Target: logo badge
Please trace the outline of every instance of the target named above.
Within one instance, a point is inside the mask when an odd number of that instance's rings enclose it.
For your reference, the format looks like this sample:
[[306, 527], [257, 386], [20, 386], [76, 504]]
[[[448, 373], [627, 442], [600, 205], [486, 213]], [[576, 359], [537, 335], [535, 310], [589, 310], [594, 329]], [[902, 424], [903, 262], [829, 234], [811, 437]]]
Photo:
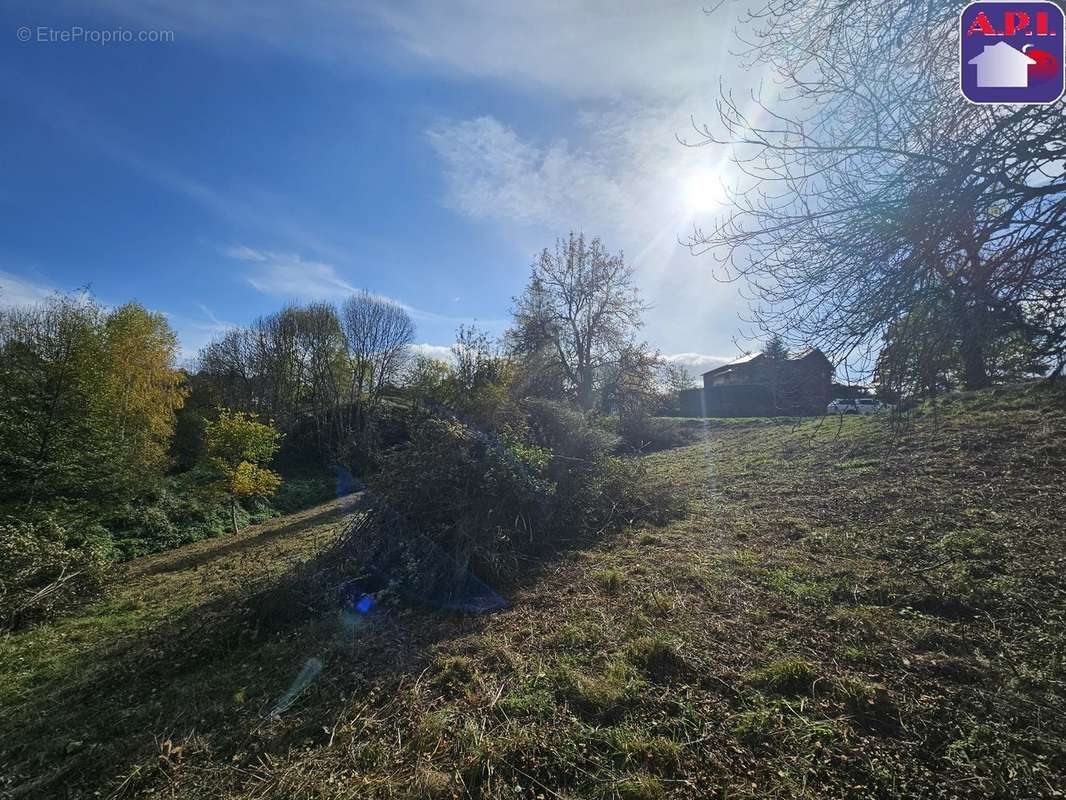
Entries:
[[960, 14], [961, 40], [960, 51], [961, 91], [968, 100], [975, 103], [1023, 104], [1045, 104], [1057, 101], [1064, 92], [1064, 13], [1053, 2], [1008, 2], [993, 0], [969, 3]]

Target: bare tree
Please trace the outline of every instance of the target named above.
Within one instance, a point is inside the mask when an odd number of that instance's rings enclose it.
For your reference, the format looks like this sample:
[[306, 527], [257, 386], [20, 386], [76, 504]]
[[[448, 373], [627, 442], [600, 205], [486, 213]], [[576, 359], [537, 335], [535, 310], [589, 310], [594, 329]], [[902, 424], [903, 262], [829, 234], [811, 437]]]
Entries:
[[886, 332], [913, 308], [927, 306], [934, 295], [947, 311], [934, 321], [959, 342], [965, 385], [976, 389], [991, 379], [986, 356], [998, 338], [1020, 333], [1061, 365], [1066, 356], [1066, 263], [1062, 233], [1066, 220], [1066, 177], [1059, 166], [1066, 152], [1066, 118], [1037, 107], [972, 106], [958, 96], [956, 49], [947, 44], [957, 33], [957, 8], [902, 0], [888, 2], [823, 0], [801, 5], [789, 0], [769, 0], [746, 20], [755, 33], [747, 56], [775, 67], [784, 86], [773, 104], [754, 96], [747, 104], [726, 93], [719, 102], [720, 129], [701, 127], [695, 143], [729, 145], [740, 177], [726, 214], [705, 230], [696, 230], [688, 243], [697, 252], [712, 250], [721, 260], [720, 277], [747, 280], [756, 293], [755, 320], [767, 331], [787, 331], [799, 345], [817, 345], [838, 360], [874, 352]]
[[225, 406], [258, 414], [275, 422], [287, 434], [299, 427], [311, 427], [318, 445], [328, 452], [340, 436], [335, 410], [341, 402], [341, 389], [345, 383], [345, 344], [335, 309], [327, 303], [314, 303], [306, 306], [289, 305], [278, 312], [257, 319], [248, 328], [231, 330], [200, 352], [200, 372]]
[[350, 373], [348, 392], [351, 411], [351, 427], [358, 434], [365, 434], [377, 409], [383, 390], [398, 379], [408, 360], [416, 329], [406, 309], [396, 303], [362, 291], [348, 298], [342, 306], [342, 322]]
[[622, 254], [609, 254], [597, 237], [587, 241], [583, 234], [570, 234], [567, 240], [557, 240], [554, 251], [545, 249], [532, 267], [530, 281], [524, 293], [514, 300], [515, 323], [509, 337], [516, 352], [523, 355], [549, 352], [565, 374], [568, 385], [581, 408], [590, 409], [594, 405], [596, 373], [606, 365], [617, 362], [642, 324], [641, 313], [647, 308], [633, 285], [633, 270], [625, 264]]
[[365, 452], [369, 446], [367, 438], [384, 389], [398, 378], [408, 359], [415, 328], [408, 313], [400, 305], [361, 291], [344, 302], [340, 315], [332, 304], [291, 305], [275, 313], [258, 319], [247, 328], [231, 330], [200, 352], [200, 374], [224, 405], [272, 419], [284, 433], [299, 431], [325, 454], [338, 459], [349, 455], [353, 442]]

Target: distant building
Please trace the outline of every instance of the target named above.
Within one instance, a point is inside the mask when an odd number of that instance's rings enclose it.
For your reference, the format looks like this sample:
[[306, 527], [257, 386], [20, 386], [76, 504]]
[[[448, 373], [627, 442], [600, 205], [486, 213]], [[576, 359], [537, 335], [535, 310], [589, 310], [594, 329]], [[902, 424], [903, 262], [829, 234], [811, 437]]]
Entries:
[[703, 374], [703, 388], [683, 392], [681, 398], [682, 413], [688, 416], [721, 416], [726, 417], [795, 415], [812, 416], [825, 414], [827, 405], [832, 398], [833, 365], [818, 348], [781, 360], [772, 360], [759, 353], [741, 358]]

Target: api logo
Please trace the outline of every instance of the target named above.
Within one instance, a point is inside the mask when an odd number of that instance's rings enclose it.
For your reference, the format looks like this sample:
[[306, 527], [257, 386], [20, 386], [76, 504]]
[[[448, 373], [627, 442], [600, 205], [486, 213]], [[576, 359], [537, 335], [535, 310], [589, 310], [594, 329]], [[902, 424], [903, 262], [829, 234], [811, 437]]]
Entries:
[[1053, 2], [1007, 2], [993, 0], [982, 2], [971, 2], [960, 14], [961, 34], [961, 89], [964, 96], [973, 103], [1044, 104], [1057, 101], [1064, 92], [1064, 12]]

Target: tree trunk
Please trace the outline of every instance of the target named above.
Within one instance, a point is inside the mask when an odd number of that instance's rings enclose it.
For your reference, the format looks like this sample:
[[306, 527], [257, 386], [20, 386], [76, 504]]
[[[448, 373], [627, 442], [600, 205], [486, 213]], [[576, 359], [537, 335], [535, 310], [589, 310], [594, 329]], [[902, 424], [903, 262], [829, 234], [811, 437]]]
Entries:
[[979, 349], [966, 349], [963, 354], [964, 362], [964, 382], [967, 390], [976, 390], [986, 388], [991, 384], [983, 352]]
[[987, 321], [980, 312], [972, 312], [964, 323], [966, 327], [963, 332], [961, 346], [961, 355], [963, 363], [963, 379], [966, 390], [975, 390], [987, 388], [991, 383], [986, 360], [986, 352], [988, 341]]
[[231, 503], [230, 505], [232, 526], [234, 534], [238, 533], [239, 531], [237, 516], [237, 502], [236, 498], [231, 497]]
[[593, 377], [593, 371], [591, 367], [582, 367], [579, 371], [578, 402], [580, 407], [584, 410], [591, 410], [594, 404]]

